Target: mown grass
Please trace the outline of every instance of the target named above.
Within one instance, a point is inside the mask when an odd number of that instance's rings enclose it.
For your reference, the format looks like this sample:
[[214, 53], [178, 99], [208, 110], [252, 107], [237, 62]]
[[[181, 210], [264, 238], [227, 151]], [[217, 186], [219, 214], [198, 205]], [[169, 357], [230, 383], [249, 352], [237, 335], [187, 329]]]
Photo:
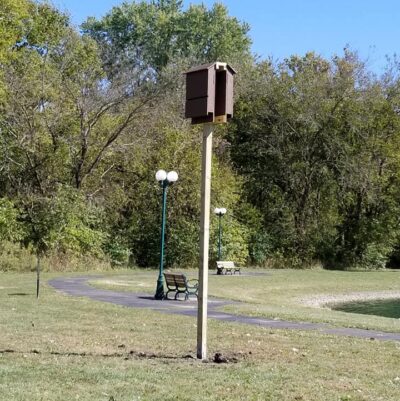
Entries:
[[[74, 298], [63, 295], [45, 285], [39, 300], [35, 300], [35, 279], [33, 274], [9, 274], [0, 274], [0, 400], [47, 400], [51, 401], [78, 400], [132, 401], [137, 400], [224, 400], [329, 401], [333, 400], [378, 401], [398, 401], [400, 390], [400, 344], [322, 335], [316, 332], [302, 332], [268, 329], [252, 326], [209, 320], [209, 355], [219, 352], [232, 361], [226, 364], [204, 363], [195, 359], [196, 335], [195, 318], [169, 315], [153, 311], [122, 307], [81, 298]], [[149, 284], [156, 275], [153, 271], [149, 276]], [[45, 273], [46, 280], [53, 276]]]
[[[317, 270], [272, 270], [268, 271], [256, 270], [261, 275], [251, 276], [227, 275], [219, 276], [211, 273], [209, 277], [209, 292], [211, 296], [229, 299], [242, 302], [224, 308], [226, 311], [254, 316], [303, 321], [324, 322], [337, 326], [366, 328], [394, 332], [400, 332], [400, 320], [370, 315], [362, 315], [335, 311], [328, 308], [318, 308], [307, 306], [306, 301], [314, 298], [330, 296], [340, 296], [353, 293], [363, 293], [387, 291], [400, 291], [400, 271], [356, 271], [352, 272]], [[129, 291], [154, 292], [156, 272], [152, 271], [134, 271], [118, 276], [93, 281], [94, 285], [104, 288], [115, 289], [122, 291]], [[195, 271], [187, 271], [189, 277], [195, 277]]]

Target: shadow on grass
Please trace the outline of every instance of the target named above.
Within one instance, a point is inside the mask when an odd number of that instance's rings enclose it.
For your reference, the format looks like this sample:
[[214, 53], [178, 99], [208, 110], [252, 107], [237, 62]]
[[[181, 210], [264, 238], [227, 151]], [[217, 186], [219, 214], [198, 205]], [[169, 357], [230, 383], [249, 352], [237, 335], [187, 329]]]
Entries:
[[34, 294], [26, 293], [9, 293], [8, 296], [25, 296], [32, 295]]
[[154, 301], [154, 305], [158, 305], [160, 303], [161, 306], [163, 302], [164, 304], [169, 303], [171, 303], [172, 304], [181, 302], [186, 303], [189, 305], [193, 305], [196, 303], [191, 302], [196, 298], [188, 299], [189, 300], [184, 299], [184, 295], [181, 295], [183, 296], [177, 299], [173, 298], [167, 298], [165, 297], [161, 300], [157, 300], [153, 297], [155, 296], [138, 296], [138, 299], [141, 299], [150, 301]]

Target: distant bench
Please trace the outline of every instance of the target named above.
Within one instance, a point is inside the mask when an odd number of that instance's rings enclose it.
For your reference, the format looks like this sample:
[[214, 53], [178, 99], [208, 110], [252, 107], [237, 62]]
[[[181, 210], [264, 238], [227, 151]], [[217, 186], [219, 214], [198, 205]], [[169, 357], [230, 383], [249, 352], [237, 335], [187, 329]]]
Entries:
[[165, 272], [164, 274], [166, 285], [168, 290], [165, 296], [169, 300], [168, 295], [171, 291], [175, 293], [175, 300], [179, 299], [179, 294], [185, 294], [185, 300], [189, 299], [190, 295], [195, 295], [197, 298], [198, 288], [198, 280], [193, 279], [189, 281], [183, 273], [177, 273]]
[[240, 275], [241, 274], [240, 269], [240, 267], [236, 266], [235, 265], [233, 261], [217, 261], [217, 273], [218, 275], [230, 273], [231, 275], [236, 273], [237, 271]]

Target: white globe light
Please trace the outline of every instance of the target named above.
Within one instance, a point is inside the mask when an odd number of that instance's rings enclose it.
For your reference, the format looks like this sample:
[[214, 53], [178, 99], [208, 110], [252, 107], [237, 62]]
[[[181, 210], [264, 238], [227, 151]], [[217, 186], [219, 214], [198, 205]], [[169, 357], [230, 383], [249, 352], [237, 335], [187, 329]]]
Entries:
[[157, 171], [155, 176], [157, 181], [163, 181], [167, 178], [167, 174], [165, 170], [159, 170]]
[[227, 209], [225, 208], [221, 208], [220, 211], [220, 213], [224, 215], [225, 213], [226, 215]]
[[167, 176], [167, 180], [170, 182], [176, 182], [178, 179], [178, 175], [175, 171], [171, 171], [169, 172], [168, 172]]
[[219, 214], [221, 209], [219, 208], [215, 208], [214, 213], [218, 215]]

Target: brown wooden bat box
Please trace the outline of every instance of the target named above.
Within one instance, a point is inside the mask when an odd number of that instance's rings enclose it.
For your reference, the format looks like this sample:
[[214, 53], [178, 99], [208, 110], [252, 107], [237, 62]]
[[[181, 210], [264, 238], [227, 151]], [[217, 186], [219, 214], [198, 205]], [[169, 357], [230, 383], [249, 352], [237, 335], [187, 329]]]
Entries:
[[185, 118], [192, 118], [192, 124], [205, 123], [221, 123], [226, 122], [233, 114], [233, 75], [236, 74], [235, 70], [226, 63], [216, 62], [199, 66], [193, 68], [186, 73], [186, 95]]

